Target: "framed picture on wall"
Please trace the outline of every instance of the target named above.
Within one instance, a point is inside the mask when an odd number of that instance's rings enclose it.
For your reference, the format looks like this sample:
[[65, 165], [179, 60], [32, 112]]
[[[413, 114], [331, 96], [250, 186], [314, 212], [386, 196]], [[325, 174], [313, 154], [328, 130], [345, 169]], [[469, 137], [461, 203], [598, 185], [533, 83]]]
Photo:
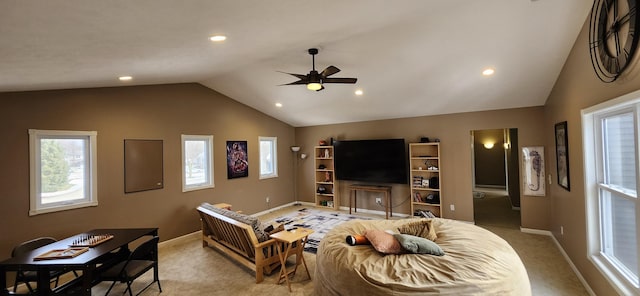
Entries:
[[567, 121], [556, 123], [555, 128], [556, 156], [557, 166], [557, 171], [558, 185], [570, 192], [569, 166], [568, 159], [569, 159], [568, 152], [568, 144], [567, 125]]
[[244, 177], [248, 177], [248, 162], [247, 145], [247, 141], [227, 141], [227, 145], [226, 149], [227, 153], [227, 163], [228, 179], [239, 178]]
[[545, 196], [545, 187], [544, 146], [536, 146], [534, 147], [522, 147], [522, 170], [523, 192], [524, 195], [540, 196]]

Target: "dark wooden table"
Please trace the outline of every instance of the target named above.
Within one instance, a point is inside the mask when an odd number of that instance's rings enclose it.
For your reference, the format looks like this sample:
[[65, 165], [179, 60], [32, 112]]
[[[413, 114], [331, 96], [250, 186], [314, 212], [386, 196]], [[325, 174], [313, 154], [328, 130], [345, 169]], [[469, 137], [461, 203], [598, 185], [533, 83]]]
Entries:
[[[11, 258], [0, 262], [0, 295], [11, 295], [6, 284], [6, 272], [21, 270], [25, 271], [29, 270], [38, 272], [38, 278], [36, 295], [49, 295], [64, 294], [73, 289], [80, 289], [79, 295], [91, 295], [91, 287], [97, 283], [97, 274], [96, 270], [99, 265], [114, 259], [125, 257], [130, 253], [129, 244], [134, 241], [144, 236], [158, 236], [158, 228], [132, 228], [128, 229], [96, 229], [70, 237], [34, 250], [23, 255]], [[91, 248], [87, 251], [73, 258], [63, 259], [41, 260], [35, 261], [34, 257], [55, 249], [67, 249], [79, 237], [89, 235], [99, 235], [102, 234], [112, 234], [113, 238]], [[82, 275], [52, 290], [50, 286], [49, 271], [60, 269], [82, 271]], [[158, 271], [154, 268], [154, 279], [158, 279]], [[157, 261], [158, 257], [153, 259]]]
[[352, 197], [353, 199], [353, 206], [354, 212], [357, 212], [357, 191], [376, 192], [384, 194], [384, 198], [385, 218], [388, 219], [392, 214], [392, 205], [391, 192], [392, 188], [391, 186], [375, 185], [370, 185], [354, 184], [349, 186], [350, 191], [349, 202], [349, 214], [353, 213], [352, 212]]

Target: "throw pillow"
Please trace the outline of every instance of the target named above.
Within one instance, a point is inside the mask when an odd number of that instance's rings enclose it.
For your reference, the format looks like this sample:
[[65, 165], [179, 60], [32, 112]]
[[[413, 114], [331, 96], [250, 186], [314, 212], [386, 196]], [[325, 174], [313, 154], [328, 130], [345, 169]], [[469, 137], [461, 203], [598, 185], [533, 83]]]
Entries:
[[398, 231], [402, 234], [407, 234], [422, 237], [432, 241], [436, 241], [437, 237], [435, 230], [432, 224], [432, 220], [421, 219], [420, 221], [412, 222], [403, 225], [398, 227]]
[[385, 254], [399, 254], [403, 252], [403, 249], [396, 238], [393, 235], [381, 230], [369, 229], [363, 232], [363, 234], [369, 241], [378, 252]]
[[264, 229], [265, 232], [269, 235], [285, 230], [284, 225], [285, 224], [279, 224], [277, 227], [273, 227], [271, 224], [270, 227]]
[[446, 253], [434, 242], [424, 238], [416, 236], [404, 234], [394, 234], [394, 236], [402, 247], [408, 252], [416, 254], [429, 254], [433, 255], [442, 256]]

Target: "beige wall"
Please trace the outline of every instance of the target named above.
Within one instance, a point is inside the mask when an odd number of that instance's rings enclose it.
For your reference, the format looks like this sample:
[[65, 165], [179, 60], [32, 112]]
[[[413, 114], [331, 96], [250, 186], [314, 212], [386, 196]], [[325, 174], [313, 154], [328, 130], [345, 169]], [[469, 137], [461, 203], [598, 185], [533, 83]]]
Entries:
[[[293, 202], [292, 165], [292, 154], [289, 147], [294, 144], [294, 128], [198, 84], [168, 85], [31, 92], [0, 93], [0, 134], [3, 139], [0, 148], [0, 197], [1, 201], [0, 212], [3, 222], [0, 228], [0, 259], [9, 257], [11, 248], [19, 242], [40, 236], [52, 236], [61, 238], [94, 228], [127, 227], [159, 227], [160, 238], [164, 240], [196, 231], [200, 227], [195, 207], [202, 202], [228, 202], [246, 213], [253, 213], [269, 209], [264, 197], [271, 196], [271, 207]], [[98, 190], [99, 206], [33, 216], [29, 217], [29, 174], [28, 129], [93, 130], [98, 131]], [[162, 139], [164, 149], [164, 189], [124, 194], [123, 139]], [[214, 135], [215, 188], [183, 193], [181, 189], [180, 134]], [[229, 180], [226, 175], [225, 144], [227, 140], [247, 140], [250, 166], [249, 177]], [[258, 180], [259, 169], [258, 136], [276, 136], [278, 140], [279, 178]]]
[[[594, 291], [599, 295], [615, 295], [616, 293], [594, 266], [587, 258], [584, 177], [581, 115], [580, 110], [634, 91], [640, 89], [640, 77], [637, 69], [640, 65], [637, 58], [633, 64], [635, 68], [626, 76], [613, 83], [606, 84], [597, 79], [591, 65], [588, 46], [588, 35], [589, 25], [587, 20], [584, 25], [545, 106], [545, 125], [547, 148], [555, 152], [554, 125], [559, 122], [568, 121], [570, 192], [557, 185], [555, 154], [547, 154], [549, 158], [548, 163], [552, 165], [547, 173], [552, 173], [553, 184], [550, 188], [551, 202], [550, 208], [552, 212], [551, 229], [554, 235]], [[564, 227], [564, 235], [560, 235], [560, 226]]]
[[[406, 143], [419, 142], [420, 137], [425, 136], [431, 139], [439, 138], [441, 142], [441, 198], [443, 203], [444, 217], [473, 222], [472, 172], [471, 153], [471, 130], [517, 128], [520, 147], [545, 145], [545, 130], [540, 128], [544, 114], [543, 107], [526, 108], [456, 114], [352, 123], [296, 128], [296, 144], [302, 147], [301, 153], [313, 154], [312, 149], [320, 139], [333, 138], [343, 140], [395, 138], [404, 138]], [[540, 197], [522, 196], [522, 227], [545, 230], [549, 228], [549, 197]], [[313, 157], [300, 161], [300, 175], [298, 187], [300, 200], [314, 202], [313, 168]], [[408, 214], [410, 210], [408, 185], [393, 184], [393, 198], [394, 212]], [[348, 206], [348, 182], [339, 182], [341, 206]], [[366, 203], [359, 202], [359, 206], [373, 210], [382, 210], [370, 200]], [[455, 205], [455, 211], [450, 210], [450, 204]]]

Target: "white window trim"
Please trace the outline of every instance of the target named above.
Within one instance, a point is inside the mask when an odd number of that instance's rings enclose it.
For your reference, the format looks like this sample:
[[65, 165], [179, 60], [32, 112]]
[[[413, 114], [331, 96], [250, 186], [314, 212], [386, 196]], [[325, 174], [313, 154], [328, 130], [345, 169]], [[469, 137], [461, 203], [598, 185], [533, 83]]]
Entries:
[[[259, 149], [261, 149], [261, 142], [265, 141], [269, 141], [272, 143], [273, 153], [273, 172], [268, 174], [262, 174], [262, 168], [260, 168], [260, 174], [259, 179], [265, 179], [274, 178], [278, 177], [278, 167], [277, 154], [278, 156], [277, 147], [277, 137], [264, 137], [260, 136], [259, 139]], [[262, 165], [262, 159], [260, 159], [260, 166]], [[259, 151], [260, 158], [261, 158], [261, 151]]]
[[[29, 129], [30, 170], [30, 208], [29, 215], [32, 216], [40, 214], [94, 206], [98, 206], [97, 185], [97, 131], [73, 131]], [[39, 140], [43, 137], [49, 136], [60, 137], [89, 137], [89, 158], [86, 162], [90, 165], [89, 172], [89, 196], [87, 200], [61, 204], [60, 203], [48, 206], [43, 206], [40, 202], [40, 162]]]
[[[599, 217], [600, 208], [599, 197], [600, 186], [598, 183], [599, 175], [602, 170], [598, 164], [597, 157], [602, 154], [602, 148], [595, 136], [595, 134], [600, 132], [599, 121], [603, 116], [617, 113], [623, 110], [635, 109], [634, 114], [636, 118], [636, 135], [638, 135], [638, 104], [640, 104], [640, 91], [636, 91], [582, 110], [581, 114], [582, 120], [583, 152], [585, 192], [585, 214], [587, 229], [587, 257], [603, 275], [621, 295], [640, 294], [640, 287], [634, 283], [623, 273], [617, 270], [600, 250], [602, 249], [601, 227]], [[640, 151], [637, 142], [635, 151]], [[636, 215], [636, 220], [640, 219], [640, 215]], [[640, 156], [636, 156], [639, 161]], [[637, 220], [636, 225], [640, 225]]]
[[[213, 135], [184, 135], [184, 133], [181, 137], [181, 152], [182, 174], [182, 192], [185, 192], [199, 190], [215, 187], [214, 178], [213, 141]], [[202, 184], [190, 185], [186, 185], [186, 175], [187, 177], [185, 158], [185, 142], [190, 140], [201, 141], [207, 141], [207, 147], [208, 151], [206, 152], [208, 155], [208, 181]]]

